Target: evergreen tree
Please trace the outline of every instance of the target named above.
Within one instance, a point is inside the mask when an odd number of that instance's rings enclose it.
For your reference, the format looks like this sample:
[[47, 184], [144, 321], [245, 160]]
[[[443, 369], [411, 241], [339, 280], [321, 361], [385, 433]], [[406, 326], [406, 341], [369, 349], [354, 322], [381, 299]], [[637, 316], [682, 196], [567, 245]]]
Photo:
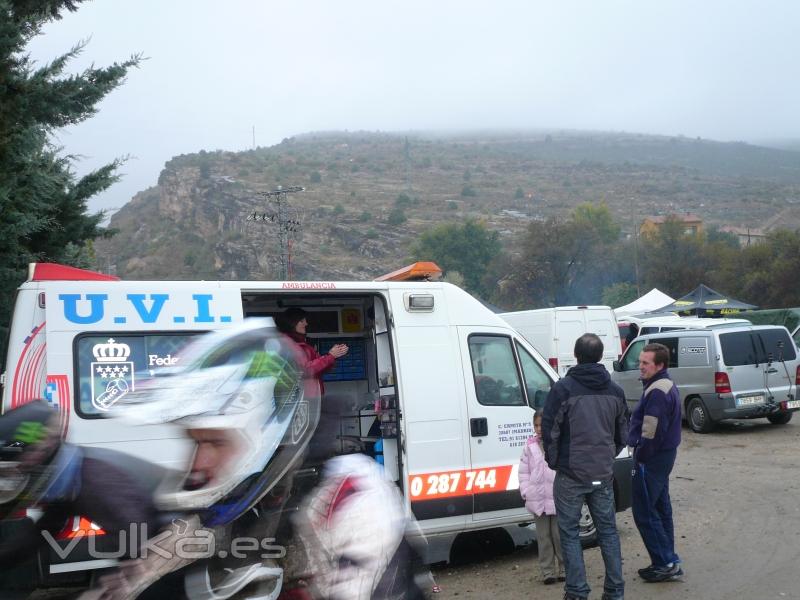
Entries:
[[52, 138], [56, 129], [81, 122], [96, 114], [99, 101], [123, 82], [128, 69], [139, 64], [140, 56], [103, 68], [90, 68], [78, 74], [64, 74], [69, 61], [80, 54], [86, 43], [81, 42], [48, 64], [38, 66], [26, 51], [27, 45], [47, 23], [60, 19], [63, 12], [75, 12], [82, 0], [0, 0], [0, 216], [0, 356], [4, 356], [6, 333], [15, 289], [25, 278], [27, 263], [34, 261], [56, 261], [81, 266], [91, 249], [92, 240], [107, 233], [100, 225], [103, 213], [91, 215], [87, 213], [87, 200], [107, 188], [118, 179], [116, 171], [121, 161], [116, 160], [80, 178], [75, 177], [72, 167], [75, 157], [63, 154]]

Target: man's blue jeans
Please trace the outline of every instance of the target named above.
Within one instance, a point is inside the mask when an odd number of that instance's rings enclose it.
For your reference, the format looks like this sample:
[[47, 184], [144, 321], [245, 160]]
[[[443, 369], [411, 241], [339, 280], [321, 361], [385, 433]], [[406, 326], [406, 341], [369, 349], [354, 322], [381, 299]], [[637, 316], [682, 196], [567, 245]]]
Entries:
[[620, 544], [616, 527], [614, 494], [611, 480], [594, 484], [579, 482], [558, 471], [554, 484], [554, 496], [561, 540], [566, 577], [565, 593], [580, 598], [587, 598], [591, 590], [586, 580], [585, 566], [583, 558], [583, 550], [579, 537], [579, 523], [583, 502], [587, 504], [596, 528], [598, 540], [605, 566], [604, 599], [613, 600], [622, 600], [624, 596], [624, 581], [622, 575], [622, 562]]
[[658, 452], [644, 464], [640, 463], [636, 464], [632, 481], [632, 511], [635, 523], [650, 556], [651, 564], [658, 567], [680, 560], [674, 549], [674, 531], [672, 510], [669, 492], [669, 477], [675, 461], [677, 451], [673, 449]]

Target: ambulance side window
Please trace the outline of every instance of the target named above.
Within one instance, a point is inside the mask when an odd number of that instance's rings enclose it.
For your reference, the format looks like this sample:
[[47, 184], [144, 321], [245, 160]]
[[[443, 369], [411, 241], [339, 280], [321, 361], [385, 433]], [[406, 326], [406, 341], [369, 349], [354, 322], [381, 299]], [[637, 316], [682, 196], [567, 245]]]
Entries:
[[519, 374], [510, 338], [503, 336], [481, 335], [472, 335], [469, 339], [469, 347], [477, 400], [480, 404], [492, 406], [525, 406], [525, 400], [522, 390]]
[[539, 410], [543, 408], [552, 383], [550, 378], [540, 364], [517, 342], [516, 346], [522, 368], [529, 405], [535, 410]]
[[75, 410], [82, 418], [94, 418], [101, 417], [124, 396], [136, 390], [137, 385], [144, 380], [167, 372], [179, 364], [178, 352], [200, 332], [164, 333], [125, 333], [121, 335], [95, 333], [77, 336], [74, 343], [75, 370], [74, 379], [76, 383]]

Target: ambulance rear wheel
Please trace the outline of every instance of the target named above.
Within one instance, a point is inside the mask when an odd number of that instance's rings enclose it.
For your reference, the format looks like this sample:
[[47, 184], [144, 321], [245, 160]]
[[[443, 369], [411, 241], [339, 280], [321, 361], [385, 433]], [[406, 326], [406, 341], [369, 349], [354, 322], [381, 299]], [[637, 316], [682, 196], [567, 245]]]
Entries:
[[587, 504], [584, 503], [582, 507], [579, 522], [579, 538], [583, 546], [586, 547], [596, 544], [597, 538], [597, 531]]

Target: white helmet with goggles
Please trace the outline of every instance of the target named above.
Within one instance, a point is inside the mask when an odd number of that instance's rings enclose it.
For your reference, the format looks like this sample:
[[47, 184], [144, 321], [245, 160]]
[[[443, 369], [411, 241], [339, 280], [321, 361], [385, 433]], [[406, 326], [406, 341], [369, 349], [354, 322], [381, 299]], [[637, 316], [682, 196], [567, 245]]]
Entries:
[[[223, 467], [216, 469], [213, 476], [199, 481], [189, 471], [179, 482], [167, 481], [157, 492], [156, 501], [161, 509], [200, 512], [206, 525], [213, 526], [229, 523], [251, 508], [279, 481], [301, 456], [313, 433], [319, 419], [319, 400], [304, 398], [300, 370], [295, 361], [296, 352], [293, 343], [275, 329], [273, 319], [250, 319], [240, 326], [206, 335], [193, 342], [182, 352], [181, 367], [170, 369], [168, 376], [154, 378], [120, 407], [131, 418], [142, 423], [174, 423], [187, 429], [192, 437], [202, 446], [204, 431], [225, 438], [230, 448]], [[198, 445], [193, 458], [193, 466], [200, 461]]]

